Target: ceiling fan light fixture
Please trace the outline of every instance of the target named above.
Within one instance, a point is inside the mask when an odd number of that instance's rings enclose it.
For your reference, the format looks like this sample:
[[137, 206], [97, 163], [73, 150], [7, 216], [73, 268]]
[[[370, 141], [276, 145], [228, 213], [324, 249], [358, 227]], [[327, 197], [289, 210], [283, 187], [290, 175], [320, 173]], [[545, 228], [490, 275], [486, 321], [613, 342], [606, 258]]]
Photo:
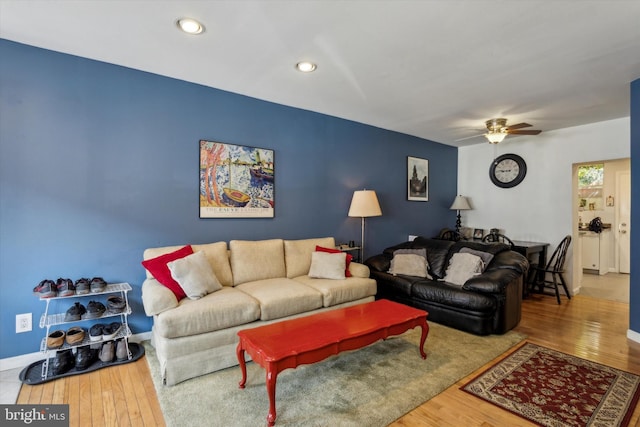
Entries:
[[485, 134], [484, 135], [488, 141], [492, 144], [497, 144], [503, 141], [507, 134], [502, 132], [489, 132]]
[[200, 34], [204, 32], [204, 27], [201, 23], [194, 19], [190, 18], [181, 18], [176, 21], [176, 25], [185, 33], [195, 35]]

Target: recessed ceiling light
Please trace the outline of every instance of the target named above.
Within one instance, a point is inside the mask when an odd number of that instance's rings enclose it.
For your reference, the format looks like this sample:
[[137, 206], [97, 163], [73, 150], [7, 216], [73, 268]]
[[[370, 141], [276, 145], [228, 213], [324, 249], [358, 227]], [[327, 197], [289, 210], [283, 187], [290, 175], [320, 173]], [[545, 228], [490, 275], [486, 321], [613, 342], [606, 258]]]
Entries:
[[192, 35], [200, 34], [204, 31], [204, 27], [201, 23], [194, 19], [190, 18], [181, 18], [176, 21], [177, 26], [183, 31], [189, 34], [194, 34]]
[[318, 67], [314, 63], [306, 61], [303, 61], [296, 64], [296, 69], [302, 72], [306, 73], [313, 72]]

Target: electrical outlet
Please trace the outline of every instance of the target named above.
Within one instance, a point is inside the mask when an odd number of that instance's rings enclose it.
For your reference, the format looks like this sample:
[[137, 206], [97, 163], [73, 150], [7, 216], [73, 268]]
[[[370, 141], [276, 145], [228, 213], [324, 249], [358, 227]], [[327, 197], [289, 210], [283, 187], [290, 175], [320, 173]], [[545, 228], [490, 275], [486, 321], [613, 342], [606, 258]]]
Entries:
[[28, 332], [32, 330], [32, 313], [25, 313], [16, 315], [16, 333]]

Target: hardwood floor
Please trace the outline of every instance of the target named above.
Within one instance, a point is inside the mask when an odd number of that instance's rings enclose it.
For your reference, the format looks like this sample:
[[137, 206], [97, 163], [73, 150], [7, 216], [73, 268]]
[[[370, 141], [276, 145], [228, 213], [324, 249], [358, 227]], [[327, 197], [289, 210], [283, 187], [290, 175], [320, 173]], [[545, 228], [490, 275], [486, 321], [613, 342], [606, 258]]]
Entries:
[[[626, 339], [628, 326], [628, 304], [577, 295], [569, 302], [563, 299], [562, 305], [557, 305], [554, 297], [533, 295], [523, 303], [523, 318], [516, 330], [527, 335], [528, 341], [634, 373], [640, 374], [640, 344]], [[82, 375], [64, 378], [37, 386], [22, 385], [17, 403], [68, 403], [70, 407], [70, 426], [165, 426], [146, 360], [142, 357], [138, 362], [113, 367]], [[484, 367], [461, 380], [442, 393], [390, 425], [394, 427], [419, 426], [527, 426], [535, 425], [459, 390], [460, 386], [481, 371]], [[630, 426], [640, 425], [640, 408], [636, 408]]]

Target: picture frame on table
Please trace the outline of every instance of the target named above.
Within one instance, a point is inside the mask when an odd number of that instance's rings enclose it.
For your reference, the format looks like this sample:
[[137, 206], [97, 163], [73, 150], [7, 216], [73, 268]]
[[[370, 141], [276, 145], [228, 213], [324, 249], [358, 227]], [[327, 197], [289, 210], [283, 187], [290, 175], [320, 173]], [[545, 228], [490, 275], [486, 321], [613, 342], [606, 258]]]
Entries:
[[412, 201], [428, 201], [428, 168], [429, 170], [428, 160], [415, 157], [407, 156], [407, 200]]
[[237, 145], [211, 141], [200, 140], [199, 206], [200, 218], [273, 218], [275, 206], [275, 186], [274, 151], [269, 149]]
[[473, 238], [476, 239], [482, 239], [484, 235], [484, 231], [485, 230], [476, 228], [475, 230], [474, 228]]

